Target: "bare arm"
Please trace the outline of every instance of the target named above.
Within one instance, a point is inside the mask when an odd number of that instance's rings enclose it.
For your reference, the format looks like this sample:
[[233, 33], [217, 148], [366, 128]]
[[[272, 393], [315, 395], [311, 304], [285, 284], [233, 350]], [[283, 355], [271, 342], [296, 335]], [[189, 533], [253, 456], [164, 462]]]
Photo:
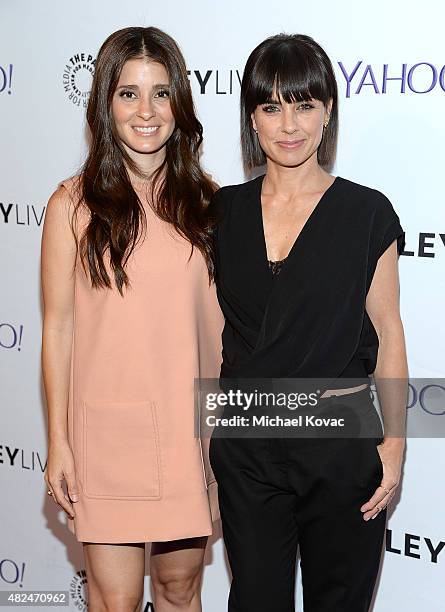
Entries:
[[74, 280], [72, 272], [75, 256], [75, 243], [69, 223], [69, 217], [71, 210], [69, 195], [65, 187], [59, 187], [48, 202], [43, 229], [41, 253], [41, 275], [43, 302], [42, 364], [45, 392], [47, 400], [49, 431], [49, 439], [67, 439], [67, 408], [73, 328]]
[[399, 285], [397, 248], [396, 241], [394, 241], [379, 258], [366, 302], [366, 309], [379, 337], [379, 350], [374, 376], [384, 423], [385, 434], [384, 441], [377, 447], [383, 467], [383, 479], [372, 496], [361, 508], [364, 520], [374, 518], [387, 505], [394, 495], [400, 479], [405, 440], [406, 405], [408, 383], [408, 371], [403, 326], [399, 311]]
[[399, 306], [399, 296], [400, 292], [399, 283], [397, 247], [395, 240], [379, 259], [367, 298], [366, 309], [379, 337], [379, 347], [376, 367], [374, 375], [385, 427], [385, 441], [391, 440], [395, 443], [403, 444], [405, 433], [406, 407], [408, 384], [408, 370], [403, 325], [400, 317]]
[[75, 259], [75, 242], [70, 225], [70, 216], [72, 212], [72, 203], [67, 190], [63, 187], [59, 187], [50, 198], [47, 206], [42, 236], [41, 251], [41, 278], [43, 301], [42, 359], [42, 369], [48, 414], [48, 431], [49, 453], [46, 480], [58, 503], [66, 510], [71, 508], [64, 497], [60, 482], [65, 478], [69, 489], [73, 485], [74, 467], [71, 454], [68, 447], [67, 416], [73, 330], [74, 288], [73, 266]]

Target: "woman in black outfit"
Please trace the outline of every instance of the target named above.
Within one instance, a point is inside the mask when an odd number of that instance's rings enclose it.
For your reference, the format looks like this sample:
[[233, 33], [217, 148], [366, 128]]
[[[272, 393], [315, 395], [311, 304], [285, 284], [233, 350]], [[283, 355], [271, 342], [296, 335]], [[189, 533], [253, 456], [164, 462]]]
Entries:
[[[319, 379], [318, 412], [349, 415], [350, 435], [320, 439], [311, 437], [220, 437], [213, 434], [210, 443], [210, 461], [218, 483], [223, 532], [233, 577], [229, 600], [230, 612], [289, 612], [294, 609], [296, 552], [300, 547], [304, 612], [363, 612], [369, 609], [380, 560], [386, 520], [386, 507], [398, 487], [405, 441], [404, 428], [407, 368], [403, 329], [399, 312], [398, 255], [404, 247], [404, 234], [390, 201], [378, 191], [327, 172], [334, 160], [338, 124], [336, 80], [331, 63], [323, 49], [309, 36], [280, 34], [263, 41], [248, 58], [241, 87], [241, 129], [242, 151], [247, 171], [266, 163], [266, 174], [246, 183], [224, 187], [216, 193], [212, 205], [218, 219], [214, 237], [218, 296], [225, 318], [221, 378], [231, 381], [256, 378]], [[383, 418], [385, 436], [371, 398], [368, 376], [374, 372]], [[356, 426], [355, 417], [374, 424], [367, 432]], [[383, 386], [390, 378], [395, 385]]]

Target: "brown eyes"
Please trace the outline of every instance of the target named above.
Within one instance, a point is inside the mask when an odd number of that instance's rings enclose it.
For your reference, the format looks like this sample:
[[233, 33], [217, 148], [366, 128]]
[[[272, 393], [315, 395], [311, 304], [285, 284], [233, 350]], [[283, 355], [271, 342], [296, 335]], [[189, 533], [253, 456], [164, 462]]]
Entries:
[[[129, 99], [135, 99], [132, 97], [136, 97], [135, 91], [129, 90], [121, 90], [118, 95], [122, 98]], [[161, 89], [156, 92], [155, 95], [156, 98], [169, 98], [170, 94], [169, 90], [165, 89]]]
[[129, 90], [123, 90], [119, 92], [119, 97], [126, 98], [130, 98], [130, 96], [134, 95], [134, 92], [133, 92]]

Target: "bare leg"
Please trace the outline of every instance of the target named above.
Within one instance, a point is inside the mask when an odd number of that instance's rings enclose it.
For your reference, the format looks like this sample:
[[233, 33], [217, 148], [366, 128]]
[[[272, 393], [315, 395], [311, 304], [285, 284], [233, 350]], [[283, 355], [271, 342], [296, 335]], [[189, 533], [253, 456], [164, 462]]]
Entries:
[[115, 544], [99, 544], [85, 542], [83, 546], [88, 584], [88, 612], [140, 612], [143, 598], [143, 590], [145, 562], [145, 543]]
[[151, 582], [156, 612], [202, 612], [200, 593], [204, 554], [208, 536], [204, 537], [194, 538], [152, 544], [150, 563]]

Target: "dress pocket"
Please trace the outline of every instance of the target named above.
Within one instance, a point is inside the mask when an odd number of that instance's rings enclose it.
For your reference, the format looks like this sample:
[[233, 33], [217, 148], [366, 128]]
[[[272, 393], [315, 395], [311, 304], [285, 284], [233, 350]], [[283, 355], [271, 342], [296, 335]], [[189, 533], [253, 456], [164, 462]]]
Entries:
[[148, 500], [161, 499], [161, 461], [158, 426], [155, 403], [150, 401], [122, 402], [94, 401], [83, 401], [83, 439], [84, 493], [89, 498]]

